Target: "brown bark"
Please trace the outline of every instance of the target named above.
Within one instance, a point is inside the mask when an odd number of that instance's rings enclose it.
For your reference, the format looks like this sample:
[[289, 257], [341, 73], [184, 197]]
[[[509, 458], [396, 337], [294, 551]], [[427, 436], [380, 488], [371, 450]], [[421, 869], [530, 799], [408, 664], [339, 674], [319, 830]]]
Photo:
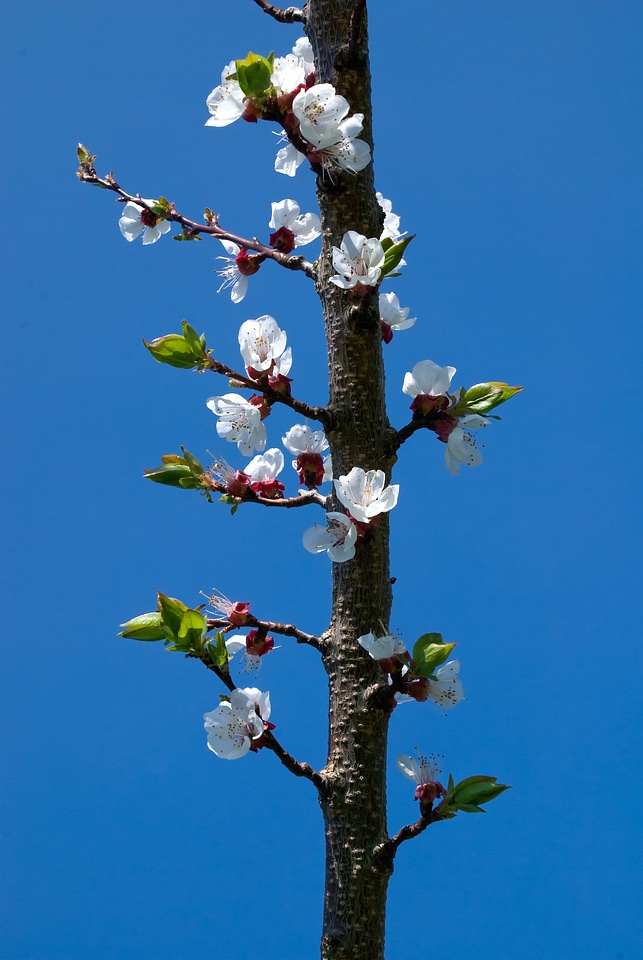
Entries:
[[[329, 749], [321, 800], [326, 832], [326, 887], [321, 955], [324, 960], [379, 960], [383, 959], [386, 894], [391, 865], [373, 857], [373, 850], [387, 840], [386, 807], [386, 747], [389, 711], [368, 704], [366, 689], [382, 682], [382, 672], [357, 643], [358, 636], [388, 625], [391, 603], [388, 518], [385, 514], [350, 562], [333, 565], [333, 615], [325, 640], [323, 659], [329, 680]], [[341, 175], [334, 180], [318, 178], [318, 195], [322, 224], [322, 251], [316, 283], [323, 310], [328, 345], [331, 427], [328, 431], [335, 477], [349, 472], [352, 467], [384, 470], [390, 477], [392, 431], [386, 415], [383, 368], [377, 290], [363, 298], [332, 285], [332, 245], [339, 246], [345, 232], [353, 229], [368, 237], [380, 237], [383, 216], [375, 195], [372, 164], [355, 176]], [[308, 0], [305, 27], [314, 49], [318, 82], [331, 82], [350, 104], [351, 113], [364, 113], [364, 138], [372, 145], [371, 100], [365, 3], [361, 0]]]

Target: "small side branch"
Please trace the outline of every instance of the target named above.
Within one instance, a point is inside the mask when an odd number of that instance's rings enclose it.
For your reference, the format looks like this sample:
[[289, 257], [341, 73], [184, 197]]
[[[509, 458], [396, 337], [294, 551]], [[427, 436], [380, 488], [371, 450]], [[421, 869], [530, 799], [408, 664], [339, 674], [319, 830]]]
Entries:
[[424, 418], [413, 420], [397, 431], [393, 435], [389, 452], [390, 455], [394, 454], [402, 445], [408, 439], [416, 432], [421, 429], [428, 427], [428, 418]]
[[[257, 628], [267, 633], [275, 633], [284, 636], [294, 638], [297, 642], [311, 646], [317, 649], [321, 649], [322, 642], [320, 637], [306, 633], [290, 624], [284, 624], [271, 621], [264, 621], [247, 614], [247, 626]], [[218, 629], [223, 630], [230, 627], [229, 621], [225, 620], [208, 619], [208, 629]]]
[[207, 483], [210, 490], [221, 494], [229, 498], [226, 502], [230, 503], [234, 501], [236, 505], [255, 503], [270, 508], [281, 508], [290, 509], [315, 504], [325, 509], [327, 505], [327, 499], [315, 490], [311, 490], [294, 497], [275, 499], [260, 496], [248, 488], [247, 493], [244, 497], [236, 497], [228, 493], [224, 484], [213, 480], [205, 473], [199, 478], [203, 483]]
[[[164, 215], [164, 219], [181, 224], [188, 237], [194, 237], [204, 234], [232, 242], [243, 248], [255, 251], [266, 259], [270, 259], [286, 269], [304, 272], [309, 278], [314, 278], [314, 266], [302, 256], [291, 256], [275, 249], [259, 241], [256, 237], [246, 238], [227, 231], [220, 226], [216, 215], [212, 214], [204, 225], [190, 219], [177, 212], [171, 204], [171, 211]], [[111, 173], [102, 178], [97, 175], [92, 162], [88, 161], [80, 164], [78, 176], [81, 181], [93, 184], [116, 193], [122, 202], [132, 202], [143, 208], [150, 209], [150, 205], [139, 195], [131, 195], [121, 188]]]
[[266, 377], [258, 381], [238, 373], [223, 363], [212, 358], [206, 368], [227, 378], [236, 381], [239, 385], [255, 391], [259, 391], [265, 395], [267, 399], [273, 403], [279, 402], [289, 407], [306, 418], [316, 420], [321, 423], [327, 431], [332, 425], [330, 413], [326, 408], [308, 405], [271, 387], [268, 382]]
[[254, 0], [255, 3], [268, 15], [277, 21], [283, 23], [305, 22], [305, 16], [302, 10], [293, 6], [283, 9], [276, 6], [264, 0]]
[[201, 660], [205, 667], [216, 675], [231, 693], [236, 687], [229, 673], [222, 670], [212, 662], [212, 661], [206, 649], [198, 653], [193, 651], [185, 655], [189, 658]]
[[325, 786], [324, 780], [320, 773], [314, 770], [309, 764], [298, 761], [285, 750], [276, 739], [271, 731], [264, 731], [262, 746], [273, 751], [283, 765], [292, 773], [298, 777], [303, 777], [311, 781], [321, 793]]
[[406, 825], [393, 837], [376, 847], [373, 853], [373, 864], [378, 869], [391, 869], [400, 845], [404, 842], [415, 838], [424, 832], [430, 824], [441, 819], [435, 810], [430, 809], [424, 811], [415, 823]]

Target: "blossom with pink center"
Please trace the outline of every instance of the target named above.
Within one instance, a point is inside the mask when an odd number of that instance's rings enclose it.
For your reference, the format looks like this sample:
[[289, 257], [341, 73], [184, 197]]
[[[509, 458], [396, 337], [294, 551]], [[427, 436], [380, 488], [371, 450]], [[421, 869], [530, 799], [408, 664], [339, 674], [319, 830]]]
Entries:
[[384, 472], [380, 470], [372, 470], [365, 472], [362, 468], [354, 467], [349, 473], [334, 480], [335, 491], [338, 499], [348, 510], [353, 519], [360, 523], [367, 524], [379, 514], [390, 511], [397, 503], [399, 492], [399, 484], [385, 486], [386, 480]]
[[226, 651], [231, 660], [237, 652], [243, 651], [243, 672], [256, 675], [261, 666], [261, 658], [275, 649], [273, 637], [262, 634], [256, 629], [252, 629], [246, 637], [237, 634], [225, 640]]
[[452, 429], [447, 438], [447, 444], [445, 450], [445, 462], [452, 475], [457, 475], [462, 465], [471, 466], [476, 466], [481, 464], [483, 460], [482, 454], [471, 431], [487, 426], [490, 420], [476, 414], [461, 417], [457, 426]]
[[355, 543], [357, 539], [357, 529], [348, 516], [339, 512], [327, 512], [326, 517], [326, 526], [315, 525], [304, 532], [303, 539], [303, 544], [306, 550], [312, 553], [319, 553], [326, 552], [331, 560], [335, 562], [345, 562], [353, 558], [355, 554]]
[[358, 638], [358, 643], [368, 652], [372, 659], [378, 660], [388, 659], [406, 652], [406, 645], [400, 640], [388, 635], [378, 638], [373, 633], [369, 633]]
[[[154, 243], [171, 229], [170, 223], [157, 215], [149, 208], [133, 202], [128, 202], [123, 209], [123, 212], [119, 220], [119, 226], [121, 233], [125, 239], [131, 242], [143, 233], [143, 245]], [[158, 202], [153, 199], [144, 199], [144, 203], [153, 206]]]
[[214, 462], [210, 470], [212, 477], [218, 481], [224, 486], [226, 494], [236, 497], [242, 498], [246, 495], [251, 483], [251, 479], [249, 475], [230, 466], [224, 458], [218, 457]]
[[233, 602], [214, 589], [208, 599], [213, 611], [229, 621], [233, 626], [246, 626], [249, 622], [249, 617], [250, 603], [238, 601]]
[[392, 293], [382, 293], [379, 297], [379, 308], [380, 320], [382, 331], [382, 338], [384, 342], [389, 343], [393, 336], [393, 332], [411, 328], [416, 322], [416, 318], [408, 318], [410, 308], [401, 308], [398, 297]]
[[206, 406], [218, 417], [217, 424], [217, 433], [223, 439], [229, 442], [236, 442], [240, 452], [248, 457], [256, 451], [261, 452], [265, 449], [267, 439], [265, 426], [261, 418], [261, 410], [239, 394], [230, 393], [225, 395], [209, 398], [206, 402]]
[[385, 255], [380, 241], [375, 238], [368, 239], [355, 231], [347, 231], [342, 239], [341, 248], [333, 247], [332, 262], [337, 274], [330, 277], [330, 282], [343, 289], [365, 294], [371, 288], [378, 285], [380, 278]]
[[247, 320], [241, 325], [238, 336], [240, 351], [249, 373], [265, 373], [285, 375], [289, 372], [292, 362], [292, 355], [291, 348], [286, 349], [287, 337], [286, 332], [281, 329], [274, 318], [268, 315], [264, 315], [254, 320]]
[[236, 303], [241, 302], [247, 293], [248, 277], [254, 275], [259, 269], [264, 257], [260, 254], [249, 254], [246, 249], [233, 242], [219, 238], [229, 256], [227, 257], [220, 256], [215, 259], [225, 261], [225, 265], [216, 271], [223, 280], [216, 293], [230, 289], [231, 300]]
[[255, 688], [237, 688], [231, 692], [229, 700], [223, 700], [216, 709], [204, 715], [204, 726], [208, 734], [207, 744], [209, 749], [221, 758], [230, 760], [242, 757], [251, 749], [253, 741], [259, 740], [263, 735], [265, 727], [264, 723], [270, 715], [270, 701], [268, 692], [264, 693]]
[[270, 448], [262, 454], [255, 456], [245, 468], [244, 473], [249, 476], [252, 490], [260, 496], [272, 499], [281, 499], [285, 488], [283, 484], [276, 479], [284, 466], [284, 456], [279, 448]]
[[269, 227], [275, 231], [270, 238], [270, 246], [289, 254], [295, 247], [305, 245], [313, 241], [321, 235], [321, 224], [318, 216], [313, 213], [301, 214], [299, 205], [291, 199], [271, 203], [272, 211]]
[[418, 761], [409, 756], [398, 754], [396, 761], [397, 769], [407, 778], [416, 783], [415, 798], [420, 801], [421, 805], [430, 805], [435, 799], [446, 795], [446, 790], [437, 778], [441, 774], [441, 769], [434, 755], [428, 758], [420, 756]]
[[298, 455], [292, 463], [293, 468], [298, 472], [300, 482], [310, 488], [320, 486], [322, 482], [332, 478], [330, 457], [322, 458], [322, 453], [328, 449], [329, 444], [322, 430], [313, 431], [306, 423], [293, 425], [282, 438], [282, 442], [289, 452]]
[[244, 111], [244, 104], [245, 96], [238, 83], [235, 79], [227, 79], [236, 73], [236, 61], [232, 60], [223, 70], [221, 76], [221, 84], [214, 88], [206, 100], [206, 104], [211, 115], [205, 125], [217, 127], [222, 127], [232, 123], [241, 117]]
[[449, 366], [442, 367], [430, 360], [424, 360], [416, 364], [411, 372], [405, 374], [402, 391], [412, 397], [423, 395], [435, 397], [446, 396], [452, 379], [456, 372], [456, 368]]

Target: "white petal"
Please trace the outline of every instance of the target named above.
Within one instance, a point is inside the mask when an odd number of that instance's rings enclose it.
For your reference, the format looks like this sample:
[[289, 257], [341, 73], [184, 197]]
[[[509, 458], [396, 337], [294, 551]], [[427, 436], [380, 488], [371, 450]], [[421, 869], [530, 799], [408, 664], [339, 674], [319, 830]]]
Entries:
[[415, 759], [409, 756], [400, 754], [397, 756], [396, 763], [397, 769], [405, 776], [417, 784], [421, 784], [421, 768]]

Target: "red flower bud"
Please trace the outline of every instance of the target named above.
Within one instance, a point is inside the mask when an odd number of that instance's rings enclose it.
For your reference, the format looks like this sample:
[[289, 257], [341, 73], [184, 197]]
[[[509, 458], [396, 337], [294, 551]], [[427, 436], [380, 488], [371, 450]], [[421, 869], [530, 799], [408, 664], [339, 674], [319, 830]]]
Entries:
[[231, 479], [227, 481], [225, 488], [227, 494], [237, 497], [245, 497], [250, 483], [250, 477], [241, 471], [236, 471]]
[[283, 493], [285, 486], [275, 478], [267, 480], [257, 481], [251, 484], [251, 488], [257, 495], [267, 499], [277, 500], [283, 498]]
[[391, 342], [393, 338], [394, 332], [390, 324], [385, 321], [380, 319], [381, 333], [381, 337], [383, 342], [387, 344]]
[[282, 226], [276, 231], [270, 235], [270, 246], [274, 249], [285, 254], [290, 254], [295, 248], [295, 236], [293, 232], [286, 227]]
[[235, 262], [241, 275], [246, 276], [254, 275], [259, 269], [261, 264], [265, 258], [262, 254], [248, 254], [247, 249], [242, 247], [235, 258]]
[[255, 394], [248, 399], [248, 403], [258, 408], [261, 412], [261, 420], [263, 420], [270, 415], [271, 411], [270, 406], [265, 396], [261, 395], [261, 396]]
[[229, 623], [235, 626], [244, 626], [248, 624], [249, 620], [248, 616], [250, 608], [250, 602], [235, 602], [231, 604], [227, 617]]
[[410, 407], [414, 414], [413, 419], [418, 419], [432, 414], [436, 414], [448, 407], [450, 401], [448, 397], [444, 396], [435, 396], [422, 394], [418, 394], [414, 399]]
[[411, 681], [408, 686], [406, 691], [409, 696], [419, 702], [424, 702], [428, 699], [429, 693], [429, 680], [424, 677]]
[[320, 486], [323, 481], [324, 469], [323, 460], [321, 455], [317, 453], [309, 453], [306, 452], [298, 454], [296, 462], [300, 482], [310, 488], [314, 488]]
[[154, 227], [158, 223], [161, 218], [150, 210], [148, 208], [144, 208], [141, 213], [141, 222], [147, 227]]

